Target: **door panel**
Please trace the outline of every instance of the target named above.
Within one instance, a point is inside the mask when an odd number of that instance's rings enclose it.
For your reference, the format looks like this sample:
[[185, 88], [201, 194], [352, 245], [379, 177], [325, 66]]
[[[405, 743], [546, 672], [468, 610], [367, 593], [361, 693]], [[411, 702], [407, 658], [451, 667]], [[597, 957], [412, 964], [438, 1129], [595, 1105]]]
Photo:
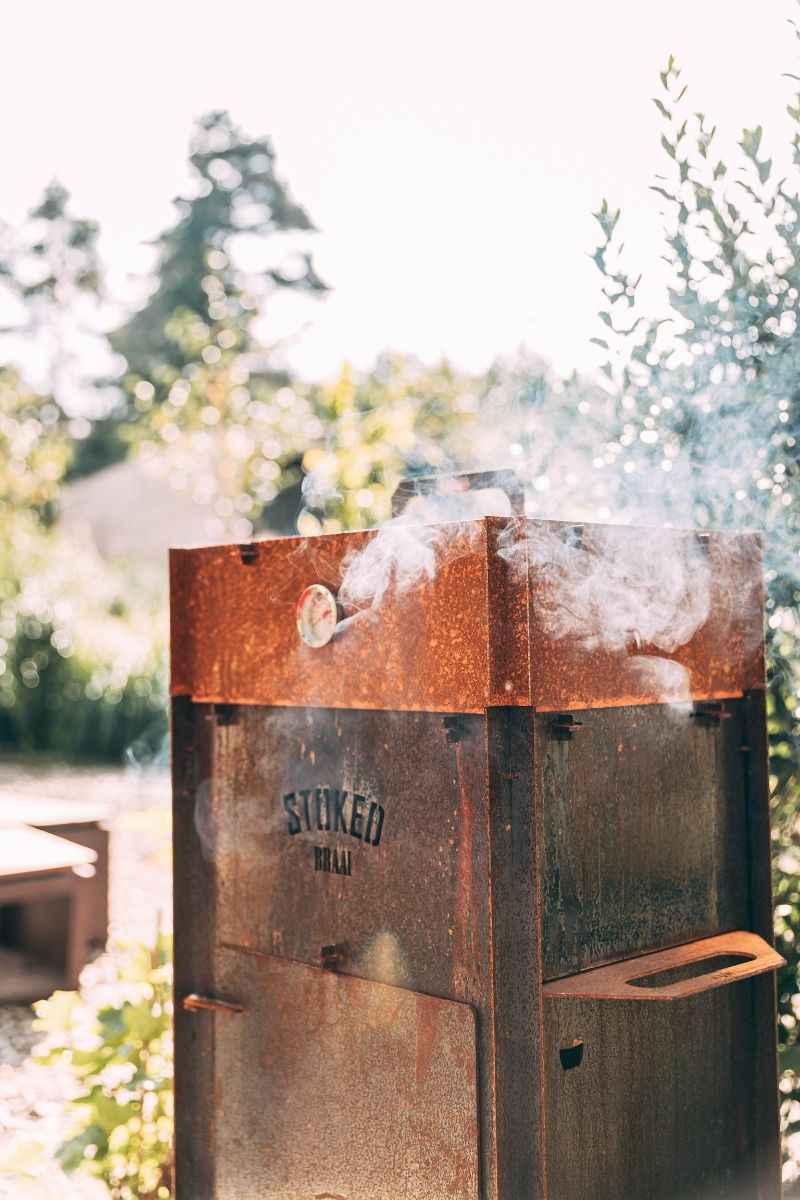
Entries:
[[225, 1010], [214, 1013], [214, 1070], [216, 1167], [215, 1200], [341, 1200], [372, 1200], [388, 1196], [411, 1200], [475, 1200], [479, 1197], [475, 1019], [471, 1007], [233, 947], [220, 947], [218, 957], [219, 993], [244, 1011]]

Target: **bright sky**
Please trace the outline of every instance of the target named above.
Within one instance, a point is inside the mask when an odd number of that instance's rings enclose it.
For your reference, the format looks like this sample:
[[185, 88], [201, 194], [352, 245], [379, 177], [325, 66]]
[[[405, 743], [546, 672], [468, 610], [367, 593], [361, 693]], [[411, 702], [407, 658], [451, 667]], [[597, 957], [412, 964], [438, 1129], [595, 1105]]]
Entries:
[[[564, 369], [592, 367], [599, 279], [587, 256], [596, 243], [591, 213], [603, 196], [622, 207], [632, 261], [658, 269], [659, 203], [647, 187], [662, 166], [653, 96], [668, 53], [677, 55], [695, 107], [718, 120], [723, 148], [746, 125], [765, 124], [768, 150], [789, 141], [785, 105], [793, 87], [781, 72], [797, 70], [796, 42], [785, 20], [796, 11], [790, 0], [755, 5], [749, 0], [677, 0], [657, 6], [637, 0], [566, 0], [540, 6], [518, 0], [407, 0], [391, 6], [371, 0], [221, 3], [217, 0], [144, 0], [122, 7], [95, 0], [8, 5], [3, 16], [4, 63], [0, 81], [4, 163], [0, 217], [16, 223], [54, 175], [72, 191], [75, 211], [101, 221], [103, 253], [116, 294], [137, 296], [136, 275], [149, 263], [140, 246], [171, 221], [170, 200], [186, 186], [186, 150], [192, 118], [213, 107], [227, 107], [247, 132], [272, 136], [282, 174], [321, 230], [314, 240], [315, 265], [335, 291], [321, 304], [280, 314], [283, 328], [313, 321], [289, 354], [294, 367], [311, 378], [331, 374], [345, 357], [363, 368], [387, 345], [432, 359], [445, 353], [462, 366], [477, 370], [523, 343]], [[661, 301], [657, 275], [645, 298], [654, 311]]]

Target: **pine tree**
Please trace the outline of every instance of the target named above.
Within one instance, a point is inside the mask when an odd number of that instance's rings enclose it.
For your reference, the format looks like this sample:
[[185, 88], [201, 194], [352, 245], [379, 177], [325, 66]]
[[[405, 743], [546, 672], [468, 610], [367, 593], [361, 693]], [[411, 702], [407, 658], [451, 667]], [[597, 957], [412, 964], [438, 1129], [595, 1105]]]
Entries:
[[255, 278], [236, 266], [234, 242], [243, 234], [265, 239], [277, 234], [312, 232], [314, 228], [305, 210], [294, 201], [286, 184], [277, 176], [274, 151], [268, 139], [250, 139], [235, 126], [226, 112], [212, 112], [198, 121], [190, 157], [195, 183], [194, 195], [177, 199], [178, 220], [158, 238], [157, 286], [143, 308], [111, 336], [112, 346], [126, 358], [125, 390], [130, 393], [139, 379], [149, 380], [159, 394], [191, 360], [192, 347], [187, 345], [181, 333], [191, 321], [206, 325], [211, 332], [222, 323], [235, 326], [241, 349], [258, 348], [251, 329], [255, 318], [263, 313], [272, 293], [282, 288], [320, 294], [326, 290], [307, 252], [292, 255], [292, 262], [274, 265]]

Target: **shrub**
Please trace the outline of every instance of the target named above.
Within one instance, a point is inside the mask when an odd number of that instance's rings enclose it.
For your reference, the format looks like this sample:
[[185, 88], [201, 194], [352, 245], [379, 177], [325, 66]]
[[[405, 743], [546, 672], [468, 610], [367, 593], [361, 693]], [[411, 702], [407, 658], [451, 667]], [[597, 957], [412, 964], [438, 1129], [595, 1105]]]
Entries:
[[170, 1148], [173, 1124], [172, 989], [171, 938], [161, 934], [154, 948], [130, 942], [116, 982], [118, 1002], [97, 1007], [83, 993], [59, 991], [37, 1005], [35, 1027], [48, 1035], [44, 1048], [37, 1057], [44, 1064], [67, 1060], [82, 1088], [73, 1104], [79, 1117], [74, 1134], [59, 1147], [57, 1157], [66, 1172], [85, 1168], [104, 1181], [113, 1200], [169, 1200], [172, 1195]]

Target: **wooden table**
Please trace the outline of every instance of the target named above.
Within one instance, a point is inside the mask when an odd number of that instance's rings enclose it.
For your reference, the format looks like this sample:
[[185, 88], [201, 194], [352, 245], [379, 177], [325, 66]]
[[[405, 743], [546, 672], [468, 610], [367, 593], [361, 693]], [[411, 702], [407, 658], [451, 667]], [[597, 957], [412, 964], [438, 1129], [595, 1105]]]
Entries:
[[[0, 1001], [41, 999], [41, 973], [33, 964], [42, 964], [53, 987], [72, 988], [77, 986], [79, 974], [94, 949], [105, 945], [108, 917], [108, 831], [101, 825], [110, 813], [105, 806], [33, 797], [4, 791], [0, 796], [0, 948], [6, 949], [5, 964], [0, 964]], [[11, 968], [11, 959], [23, 961], [21, 967]], [[27, 994], [24, 979], [29, 976], [31, 994]]]

